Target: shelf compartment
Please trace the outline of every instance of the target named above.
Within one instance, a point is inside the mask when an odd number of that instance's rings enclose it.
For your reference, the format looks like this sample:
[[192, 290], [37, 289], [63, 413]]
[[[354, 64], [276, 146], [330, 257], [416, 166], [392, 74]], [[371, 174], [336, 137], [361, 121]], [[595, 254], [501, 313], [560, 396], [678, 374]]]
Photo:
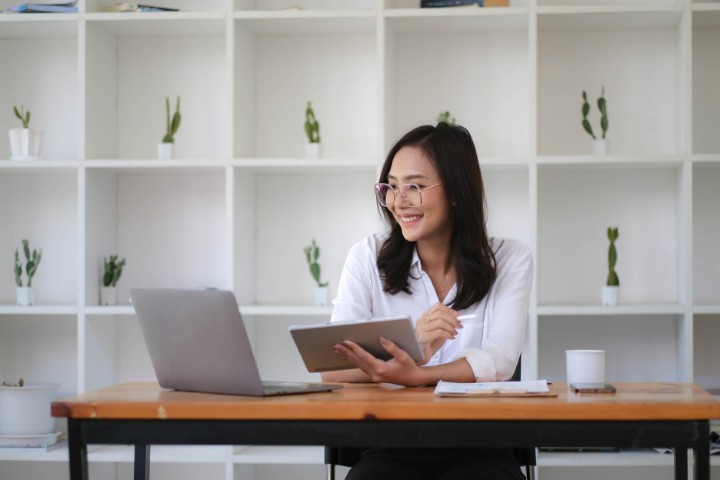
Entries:
[[34, 316], [38, 315], [47, 316], [60, 316], [75, 315], [79, 312], [77, 306], [73, 305], [36, 305], [38, 304], [30, 306], [6, 305], [0, 305], [0, 315], [8, 315], [12, 316], [19, 315], [30, 315]]
[[[150, 449], [150, 462], [155, 463], [224, 463], [232, 456], [233, 446], [181, 445], [153, 445]], [[125, 463], [134, 462], [134, 447], [119, 445], [95, 445], [92, 451], [88, 453], [88, 462], [104, 462]]]
[[715, 10], [698, 11], [694, 10], [692, 16], [692, 137], [692, 148], [694, 153], [707, 154], [720, 154], [720, 139], [717, 133], [717, 126], [720, 122], [720, 93], [718, 92], [716, 79], [720, 76], [720, 57], [717, 53], [717, 47], [720, 43], [720, 4], [714, 4]]
[[97, 305], [102, 271], [102, 259], [114, 253], [128, 260], [118, 285], [119, 304], [128, 304], [129, 288], [198, 288], [203, 287], [226, 288], [229, 267], [226, 252], [227, 230], [225, 214], [225, 171], [205, 172], [177, 172], [160, 170], [156, 172], [113, 171], [93, 170], [86, 173], [86, 246], [85, 253], [86, 305]]
[[444, 8], [406, 9], [392, 9], [384, 11], [384, 16], [388, 25], [395, 31], [399, 33], [423, 33], [427, 34], [511, 31], [527, 31], [529, 27], [528, 9], [523, 7], [509, 7], [505, 8], [488, 8], [466, 9]]
[[[77, 142], [79, 125], [77, 121], [79, 100], [78, 51], [78, 35], [59, 35], [58, 26], [51, 22], [0, 22], [0, 65], [2, 65], [0, 101], [6, 114], [0, 116], [0, 159], [7, 159], [10, 155], [9, 138], [7, 132], [11, 129], [23, 126], [10, 110], [13, 105], [31, 112], [29, 127], [44, 131], [39, 155], [46, 161], [78, 159], [78, 147]], [[48, 31], [58, 33], [58, 37], [43, 37], [31, 38], [12, 36], [13, 26], [30, 27], [36, 25], [47, 26]], [[7, 26], [9, 33], [6, 38], [5, 31]]]
[[[619, 226], [620, 235], [617, 243], [618, 257], [617, 270], [621, 284], [620, 305], [649, 305], [682, 303], [681, 266], [684, 262], [682, 243], [684, 239], [676, 233], [682, 230], [683, 173], [672, 166], [653, 168], [563, 166], [538, 169], [538, 293], [539, 305], [601, 304], [601, 291], [607, 276], [608, 226]], [[591, 219], [587, 214], [588, 210], [595, 212]]]
[[[339, 159], [371, 158], [378, 156], [379, 120], [376, 38], [373, 33], [347, 33], [345, 28], [340, 32], [324, 32], [313, 34], [288, 34], [275, 27], [276, 20], [240, 20], [235, 20], [234, 125], [234, 158], [297, 158], [303, 155], [307, 138], [303, 127], [307, 102], [311, 102], [320, 125], [321, 145], [321, 158]], [[255, 32], [258, 23], [270, 22], [273, 26], [269, 34]], [[341, 18], [340, 25], [357, 21], [375, 23], [373, 18], [351, 18]], [[306, 19], [290, 19], [291, 24], [319, 21], [323, 19], [310, 17]]]
[[677, 29], [683, 14], [683, 7], [675, 5], [658, 6], [642, 5], [597, 5], [595, 6], [542, 6], [537, 8], [539, 30], [543, 31], [552, 30], [575, 31], [602, 30], [616, 30]]
[[385, 90], [385, 152], [395, 141], [412, 128], [424, 124], [435, 124], [438, 114], [447, 111], [470, 132], [481, 160], [485, 157], [524, 158], [531, 154], [528, 127], [530, 121], [528, 108], [530, 91], [529, 76], [530, 61], [528, 31], [481, 31], [454, 33], [407, 33], [389, 22], [385, 50], [386, 85]]
[[[169, 97], [174, 112], [176, 96], [181, 96], [182, 123], [175, 137], [174, 158], [179, 159], [219, 159], [228, 157], [229, 132], [230, 116], [227, 93], [229, 79], [226, 54], [225, 20], [220, 18], [207, 20], [109, 20], [87, 21], [85, 31], [86, 45], [84, 62], [93, 67], [86, 70], [84, 159], [122, 159], [127, 160], [156, 158], [157, 145], [162, 139], [166, 129], [165, 99]], [[199, 33], [196, 28], [208, 30]]]
[[[539, 360], [538, 378], [544, 378], [550, 381], [566, 382], [566, 367], [565, 350], [574, 349], [606, 349], [606, 378], [608, 382], [621, 381], [647, 381], [672, 382], [681, 381], [678, 368], [679, 350], [677, 338], [679, 327], [683, 320], [681, 315], [669, 315], [647, 314], [645, 315], [617, 315], [613, 316], [595, 315], [550, 315], [540, 318], [538, 341]], [[643, 349], [637, 349], [642, 343]]]
[[377, 0], [346, 0], [329, 2], [325, 0], [301, 0], [295, 1], [291, 4], [283, 0], [232, 0], [231, 4], [235, 11], [249, 13], [256, 12], [284, 14], [285, 15], [302, 15], [311, 12], [328, 12], [328, 5], [332, 5], [332, 11], [374, 11], [377, 5]]
[[[0, 14], [0, 29], [3, 39], [12, 38], [73, 38], [77, 39], [78, 35], [78, 23], [79, 15], [75, 14]], [[17, 1], [12, 3], [17, 6]]]
[[238, 169], [247, 170], [254, 172], [263, 172], [267, 173], [276, 172], [280, 173], [301, 172], [333, 173], [352, 172], [367, 172], [374, 173], [380, 163], [380, 159], [374, 158], [355, 158], [357, 159], [331, 158], [310, 159], [302, 158], [242, 158], [231, 161], [230, 165]]
[[[603, 452], [556, 452], [542, 451], [538, 452], [537, 461], [539, 467], [634, 467], [674, 467], [674, 456], [657, 452], [653, 450], [639, 450], [637, 451]], [[691, 454], [689, 461], [693, 458]]]
[[[151, 4], [154, 6], [177, 9], [186, 14], [200, 14], [212, 12], [224, 13], [226, 9], [226, 0], [207, 0], [200, 2], [192, 0], [156, 0]], [[107, 0], [85, 0], [85, 11], [89, 14], [96, 12], [102, 12], [102, 8], [108, 4]], [[139, 15], [171, 15], [176, 12], [133, 12]], [[118, 14], [114, 12], [108, 15]]]
[[247, 447], [238, 447], [233, 457], [233, 463], [240, 464], [248, 463], [253, 464], [287, 464], [298, 465], [303, 464], [320, 465], [324, 464], [324, 447], [320, 446], [251, 446]]
[[[538, 38], [538, 111], [537, 120], [538, 154], [543, 155], [588, 155], [592, 150], [592, 138], [584, 130], [581, 123], [582, 91], [587, 92], [590, 111], [588, 118], [596, 136], [601, 137], [600, 117], [596, 102], [603, 88], [608, 107], [609, 128], [607, 132], [608, 150], [611, 155], [631, 156], [665, 156], [679, 153], [681, 142], [680, 106], [675, 98], [682, 98], [681, 77], [679, 69], [683, 67], [680, 28], [676, 23], [681, 13], [669, 12], [653, 14], [559, 15], [540, 16]], [[609, 21], [601, 21], [607, 16], [624, 21], [635, 16], [644, 20], [648, 15], [652, 18], [656, 15], [668, 22], [650, 22], [646, 30], [634, 25], [616, 25]], [[556, 24], [560, 20], [578, 28], [565, 29]], [[647, 77], [667, 79], [663, 82], [646, 82]], [[585, 18], [591, 19], [596, 25], [581, 21]]]
[[720, 292], [717, 287], [720, 283], [720, 254], [717, 240], [720, 236], [720, 211], [718, 207], [720, 203], [720, 192], [717, 187], [720, 183], [720, 164], [699, 164], [693, 165], [693, 229], [692, 233], [693, 245], [693, 280], [694, 300], [695, 304], [709, 304], [714, 305], [720, 303]]
[[156, 37], [205, 36], [222, 36], [225, 32], [225, 14], [216, 12], [135, 12], [131, 13], [89, 13], [85, 15], [86, 21], [94, 27], [102, 29], [116, 36], [123, 37]]
[[720, 365], [720, 352], [717, 339], [720, 338], [720, 307], [715, 307], [712, 312], [709, 308], [707, 313], [701, 314], [697, 313], [694, 315], [693, 330], [693, 363], [694, 367], [693, 376], [693, 381], [707, 389], [718, 391], [720, 388], [720, 378], [717, 366]]
[[[0, 278], [0, 304], [12, 305], [16, 303], [16, 287], [12, 273], [14, 262], [14, 251], [18, 248], [23, 268], [25, 263], [21, 240], [28, 239], [31, 249], [41, 249], [43, 253], [42, 261], [33, 279], [33, 285], [36, 289], [38, 309], [43, 305], [68, 305], [77, 303], [78, 270], [77, 265], [78, 217], [77, 173], [35, 173], [27, 174], [14, 172], [0, 175], [0, 222], [3, 226], [0, 235], [0, 242], [6, 246], [6, 254], [0, 258], [0, 268], [8, 273]], [[24, 272], [21, 278], [25, 286], [27, 277]]]
[[238, 11], [234, 13], [237, 26], [245, 30], [261, 35], [314, 35], [337, 34], [371, 34], [375, 32], [376, 26], [376, 17], [375, 12], [367, 10], [300, 11]]
[[597, 305], [541, 305], [537, 307], [537, 315], [542, 316], [633, 316], [639, 315], [641, 316], [652, 315], [681, 315], [685, 313], [686, 307], [682, 305], [626, 305], [624, 304], [612, 307]]

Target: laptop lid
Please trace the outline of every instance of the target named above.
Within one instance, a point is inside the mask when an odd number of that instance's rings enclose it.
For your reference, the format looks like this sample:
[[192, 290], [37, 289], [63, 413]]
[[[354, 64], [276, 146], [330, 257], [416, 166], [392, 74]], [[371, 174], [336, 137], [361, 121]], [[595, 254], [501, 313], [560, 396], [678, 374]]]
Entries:
[[264, 384], [261, 380], [244, 324], [233, 292], [216, 290], [132, 289], [130, 294], [159, 384], [164, 388], [189, 391], [259, 396], [326, 391], [340, 388], [339, 386], [307, 383], [280, 383]]

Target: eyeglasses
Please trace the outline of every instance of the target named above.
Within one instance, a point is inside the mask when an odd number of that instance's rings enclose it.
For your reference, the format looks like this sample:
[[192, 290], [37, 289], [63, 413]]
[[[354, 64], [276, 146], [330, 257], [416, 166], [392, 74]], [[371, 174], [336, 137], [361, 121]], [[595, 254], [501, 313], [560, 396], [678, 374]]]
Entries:
[[415, 184], [403, 184], [398, 187], [384, 183], [377, 183], [375, 186], [376, 199], [379, 204], [384, 207], [388, 207], [394, 205], [396, 198], [396, 191], [407, 205], [413, 207], [422, 205], [422, 199], [421, 192], [442, 185], [441, 183], [422, 188]]

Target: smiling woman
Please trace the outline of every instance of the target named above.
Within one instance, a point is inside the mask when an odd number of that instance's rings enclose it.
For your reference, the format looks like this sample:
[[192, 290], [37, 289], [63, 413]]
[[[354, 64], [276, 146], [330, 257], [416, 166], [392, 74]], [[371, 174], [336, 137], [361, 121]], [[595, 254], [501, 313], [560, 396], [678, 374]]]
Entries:
[[[529, 249], [517, 240], [490, 238], [487, 233], [483, 182], [475, 146], [466, 128], [440, 123], [437, 127], [423, 126], [410, 131], [398, 141], [388, 154], [375, 189], [377, 203], [389, 229], [388, 235], [371, 235], [353, 246], [347, 258], [341, 277], [332, 320], [336, 321], [406, 314], [414, 320], [417, 336], [423, 349], [424, 361], [418, 364], [404, 351], [388, 340], [380, 339], [381, 344], [393, 357], [389, 360], [379, 360], [354, 342], [345, 341], [335, 346], [335, 352], [357, 368], [321, 374], [324, 381], [345, 382], [385, 382], [409, 386], [432, 385], [441, 380], [459, 382], [507, 380], [514, 372], [523, 344], [533, 268]], [[396, 450], [368, 448], [346, 479], [419, 478], [523, 478], [519, 467], [510, 450], [458, 450], [454, 449]]]

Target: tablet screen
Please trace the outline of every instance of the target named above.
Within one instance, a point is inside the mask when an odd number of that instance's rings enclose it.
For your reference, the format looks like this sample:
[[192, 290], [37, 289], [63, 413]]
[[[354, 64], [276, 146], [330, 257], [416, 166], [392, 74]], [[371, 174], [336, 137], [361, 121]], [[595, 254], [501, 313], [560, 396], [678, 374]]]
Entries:
[[356, 368], [335, 353], [333, 346], [345, 340], [352, 340], [377, 358], [387, 360], [393, 357], [382, 347], [379, 340], [381, 336], [390, 340], [404, 350], [418, 363], [423, 363], [422, 349], [417, 339], [414, 325], [409, 316], [388, 317], [338, 322], [330, 322], [318, 324], [293, 326], [289, 327], [290, 332], [309, 372], [320, 372]]

